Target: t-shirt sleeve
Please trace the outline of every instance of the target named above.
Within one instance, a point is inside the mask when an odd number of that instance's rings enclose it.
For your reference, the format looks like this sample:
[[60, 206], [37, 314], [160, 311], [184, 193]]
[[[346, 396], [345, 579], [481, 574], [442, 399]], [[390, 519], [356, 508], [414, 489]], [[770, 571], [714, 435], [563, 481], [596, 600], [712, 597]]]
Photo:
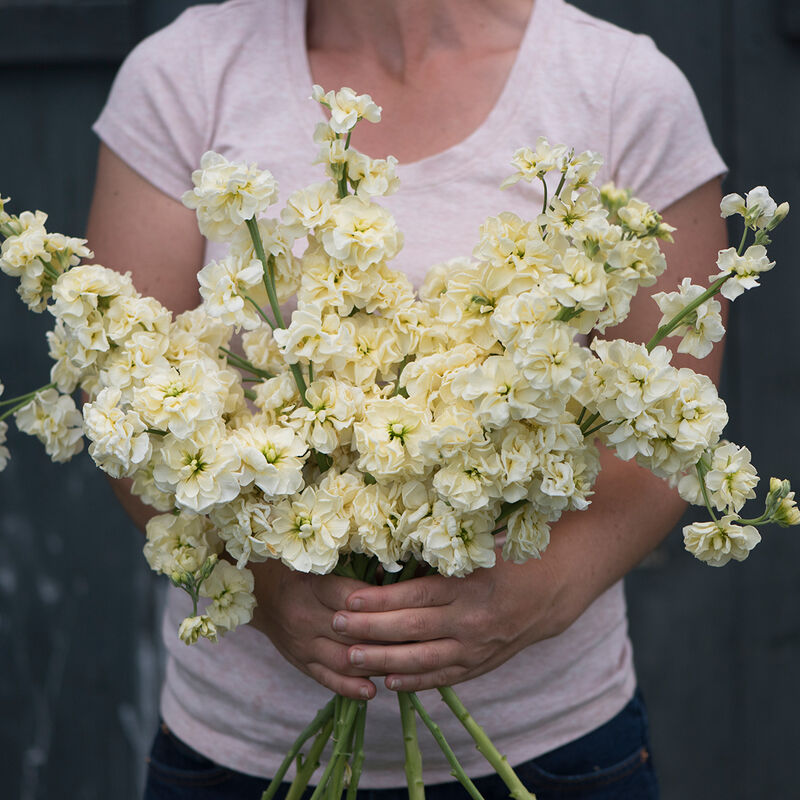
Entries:
[[660, 53], [649, 37], [639, 35], [634, 37], [620, 68], [613, 91], [611, 113], [610, 157], [615, 184], [623, 188], [629, 188], [641, 199], [657, 209], [665, 208], [713, 178], [725, 174], [726, 167], [713, 143], [695, 95], [686, 78], [673, 62]]
[[202, 33], [197, 24], [200, 8], [186, 11], [172, 24], [142, 41], [127, 57], [115, 78], [108, 100], [93, 128], [101, 140], [134, 170], [163, 192], [178, 199], [191, 185], [191, 172], [197, 168], [209, 138], [208, 101], [203, 83]]

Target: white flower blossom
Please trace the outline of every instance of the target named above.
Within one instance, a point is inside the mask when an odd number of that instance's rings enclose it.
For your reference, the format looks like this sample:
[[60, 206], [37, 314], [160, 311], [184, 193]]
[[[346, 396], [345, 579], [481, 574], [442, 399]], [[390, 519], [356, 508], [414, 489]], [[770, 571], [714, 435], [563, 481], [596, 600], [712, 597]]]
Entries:
[[86, 403], [83, 408], [83, 415], [87, 437], [90, 441], [89, 454], [97, 465], [113, 478], [129, 477], [150, 458], [152, 451], [150, 439], [145, 426], [137, 413], [120, 407], [121, 393], [117, 388], [104, 388], [97, 396], [94, 402]]
[[329, 109], [331, 113], [330, 127], [338, 134], [348, 133], [361, 118], [374, 123], [379, 122], [381, 117], [381, 107], [376, 105], [368, 93], [359, 95], [348, 87], [344, 87], [337, 91], [330, 91], [326, 93], [322, 87], [315, 84], [312, 91], [312, 98]]
[[762, 540], [756, 528], [750, 525], [736, 524], [736, 515], [726, 515], [719, 520], [700, 523], [694, 523], [683, 528], [684, 541], [686, 549], [701, 561], [716, 567], [723, 566], [731, 560], [742, 561], [748, 556], [750, 551]]
[[[762, 245], [752, 245], [740, 256], [733, 247], [719, 252], [717, 264], [721, 273], [731, 275], [720, 287], [720, 293], [729, 300], [733, 300], [742, 294], [745, 290], [753, 288], [759, 285], [758, 281], [761, 273], [771, 270], [776, 263], [768, 260], [766, 248]], [[708, 277], [713, 282], [722, 276], [718, 273]]]
[[144, 554], [152, 570], [167, 576], [179, 578], [183, 573], [197, 575], [210, 556], [218, 554], [222, 548], [221, 543], [208, 520], [201, 516], [185, 511], [177, 515], [170, 513], [156, 516], [148, 520], [146, 527], [147, 540], [144, 546]]
[[329, 256], [347, 265], [354, 265], [363, 270], [381, 261], [393, 258], [402, 247], [403, 237], [397, 228], [393, 217], [379, 205], [364, 200], [357, 196], [349, 195], [334, 205], [330, 220], [321, 230], [321, 242]]
[[248, 165], [229, 161], [220, 154], [209, 151], [202, 156], [199, 169], [192, 173], [193, 189], [183, 194], [182, 201], [187, 208], [196, 210], [200, 231], [208, 238], [215, 241], [221, 241], [231, 236], [240, 225], [261, 213], [277, 199], [278, 185], [269, 170], [259, 170], [255, 164]]
[[83, 423], [82, 416], [71, 396], [60, 394], [54, 389], [50, 388], [38, 393], [33, 399], [14, 414], [17, 427], [20, 431], [37, 437], [44, 445], [47, 454], [54, 462], [66, 462], [83, 449]]
[[[711, 352], [714, 343], [722, 339], [725, 332], [721, 315], [721, 305], [711, 296], [698, 306], [682, 320], [680, 325], [669, 335], [683, 337], [677, 352], [690, 354], [697, 358], [703, 358]], [[705, 290], [702, 286], [692, 284], [690, 278], [684, 278], [681, 283], [677, 292], [661, 292], [651, 295], [663, 314], [658, 327], [667, 323], [703, 294]]]
[[254, 583], [253, 573], [246, 569], [239, 569], [223, 560], [218, 561], [210, 575], [204, 580], [200, 588], [200, 595], [211, 600], [204, 611], [219, 632], [231, 631], [240, 625], [247, 624], [251, 620], [256, 601], [253, 593]]

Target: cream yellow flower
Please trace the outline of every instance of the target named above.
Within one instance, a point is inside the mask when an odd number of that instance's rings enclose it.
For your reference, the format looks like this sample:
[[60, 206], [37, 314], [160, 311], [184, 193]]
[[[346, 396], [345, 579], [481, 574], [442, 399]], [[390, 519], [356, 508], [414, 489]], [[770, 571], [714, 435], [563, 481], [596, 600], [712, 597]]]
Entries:
[[730, 560], [743, 561], [761, 540], [761, 536], [754, 526], [736, 524], [736, 515], [726, 515], [719, 520], [700, 523], [694, 523], [683, 528], [684, 541], [686, 549], [700, 560], [712, 566], [718, 567], [727, 564]]
[[51, 388], [37, 394], [33, 399], [14, 414], [17, 427], [20, 431], [37, 437], [44, 445], [47, 454], [54, 462], [66, 462], [83, 449], [83, 419], [71, 396], [61, 394]]
[[219, 241], [226, 239], [244, 222], [257, 216], [276, 200], [278, 191], [277, 183], [268, 170], [259, 170], [255, 164], [248, 165], [229, 161], [220, 154], [209, 151], [202, 156], [199, 169], [192, 173], [194, 188], [182, 195], [182, 202], [188, 208], [196, 210], [200, 231], [209, 239]]
[[213, 642], [217, 642], [217, 629], [210, 617], [204, 614], [185, 618], [180, 624], [178, 632], [179, 637], [185, 644], [190, 645], [194, 644], [201, 638], [205, 638]]
[[330, 220], [322, 229], [320, 239], [325, 250], [329, 256], [346, 264], [365, 269], [376, 263], [393, 258], [402, 247], [403, 237], [397, 228], [392, 216], [379, 205], [366, 201], [356, 196], [350, 195], [335, 203]]
[[97, 465], [113, 478], [129, 477], [150, 458], [152, 451], [151, 443], [144, 424], [138, 414], [120, 407], [121, 393], [118, 388], [104, 388], [93, 402], [83, 405], [83, 414], [86, 436], [90, 439], [89, 454]]
[[226, 632], [251, 621], [256, 601], [253, 595], [254, 582], [253, 575], [249, 570], [236, 567], [221, 559], [200, 587], [200, 595], [211, 600], [204, 611], [218, 631]]
[[147, 522], [146, 529], [147, 540], [144, 546], [144, 554], [152, 570], [169, 577], [186, 573], [193, 575], [199, 572], [210, 556], [218, 554], [222, 550], [222, 545], [208, 520], [201, 516], [183, 510], [178, 514], [164, 514], [153, 517]]

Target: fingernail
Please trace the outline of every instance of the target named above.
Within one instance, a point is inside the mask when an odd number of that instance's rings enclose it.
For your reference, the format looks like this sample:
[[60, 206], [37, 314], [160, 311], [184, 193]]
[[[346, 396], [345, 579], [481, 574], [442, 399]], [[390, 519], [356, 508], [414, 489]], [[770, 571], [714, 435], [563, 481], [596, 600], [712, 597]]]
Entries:
[[350, 652], [349, 658], [352, 665], [361, 666], [364, 662], [364, 652], [359, 649], [355, 649]]
[[361, 598], [356, 598], [351, 600], [348, 605], [350, 610], [357, 611], [362, 610], [364, 603]]
[[332, 626], [335, 631], [342, 632], [346, 630], [347, 623], [345, 617], [341, 615], [336, 615], [333, 619]]
[[392, 679], [389, 683], [389, 688], [393, 690], [396, 690], [401, 688], [401, 682], [397, 679]]
[[369, 700], [370, 698], [370, 692], [368, 688], [366, 687], [362, 687], [359, 692], [362, 699]]

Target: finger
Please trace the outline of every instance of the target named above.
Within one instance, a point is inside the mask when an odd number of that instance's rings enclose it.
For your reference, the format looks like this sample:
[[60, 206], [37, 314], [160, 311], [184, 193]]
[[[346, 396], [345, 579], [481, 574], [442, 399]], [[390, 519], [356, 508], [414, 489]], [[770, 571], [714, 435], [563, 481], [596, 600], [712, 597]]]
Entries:
[[369, 675], [396, 673], [411, 674], [432, 673], [450, 666], [463, 666], [464, 646], [455, 639], [440, 639], [421, 643], [375, 646], [360, 644], [350, 647], [347, 652], [351, 667], [366, 670]]
[[430, 672], [418, 674], [390, 674], [385, 677], [385, 684], [388, 689], [395, 691], [413, 692], [453, 685], [467, 678], [469, 674], [464, 667], [456, 666], [450, 666]]
[[338, 612], [333, 616], [332, 625], [334, 632], [360, 642], [412, 642], [449, 637], [453, 633], [446, 607], [435, 607], [431, 608], [403, 608], [403, 610], [372, 613], [362, 613]]
[[385, 586], [372, 586], [356, 588], [347, 598], [346, 609], [353, 611], [367, 611], [371, 612], [390, 611], [408, 608], [421, 608], [451, 604], [456, 595], [455, 581], [438, 576], [427, 576]]
[[370, 677], [372, 673], [368, 670], [353, 663], [349, 654], [350, 646], [319, 636], [309, 643], [304, 659], [309, 663], [314, 662], [322, 664], [334, 672], [348, 677]]
[[375, 696], [376, 690], [376, 685], [367, 679], [342, 675], [335, 672], [323, 664], [316, 662], [307, 664], [307, 673], [319, 683], [335, 693], [354, 699], [361, 699], [368, 700]]
[[369, 584], [350, 578], [330, 574], [315, 576], [311, 582], [311, 588], [316, 598], [321, 604], [334, 611], [346, 608], [346, 599], [354, 592], [369, 587]]

